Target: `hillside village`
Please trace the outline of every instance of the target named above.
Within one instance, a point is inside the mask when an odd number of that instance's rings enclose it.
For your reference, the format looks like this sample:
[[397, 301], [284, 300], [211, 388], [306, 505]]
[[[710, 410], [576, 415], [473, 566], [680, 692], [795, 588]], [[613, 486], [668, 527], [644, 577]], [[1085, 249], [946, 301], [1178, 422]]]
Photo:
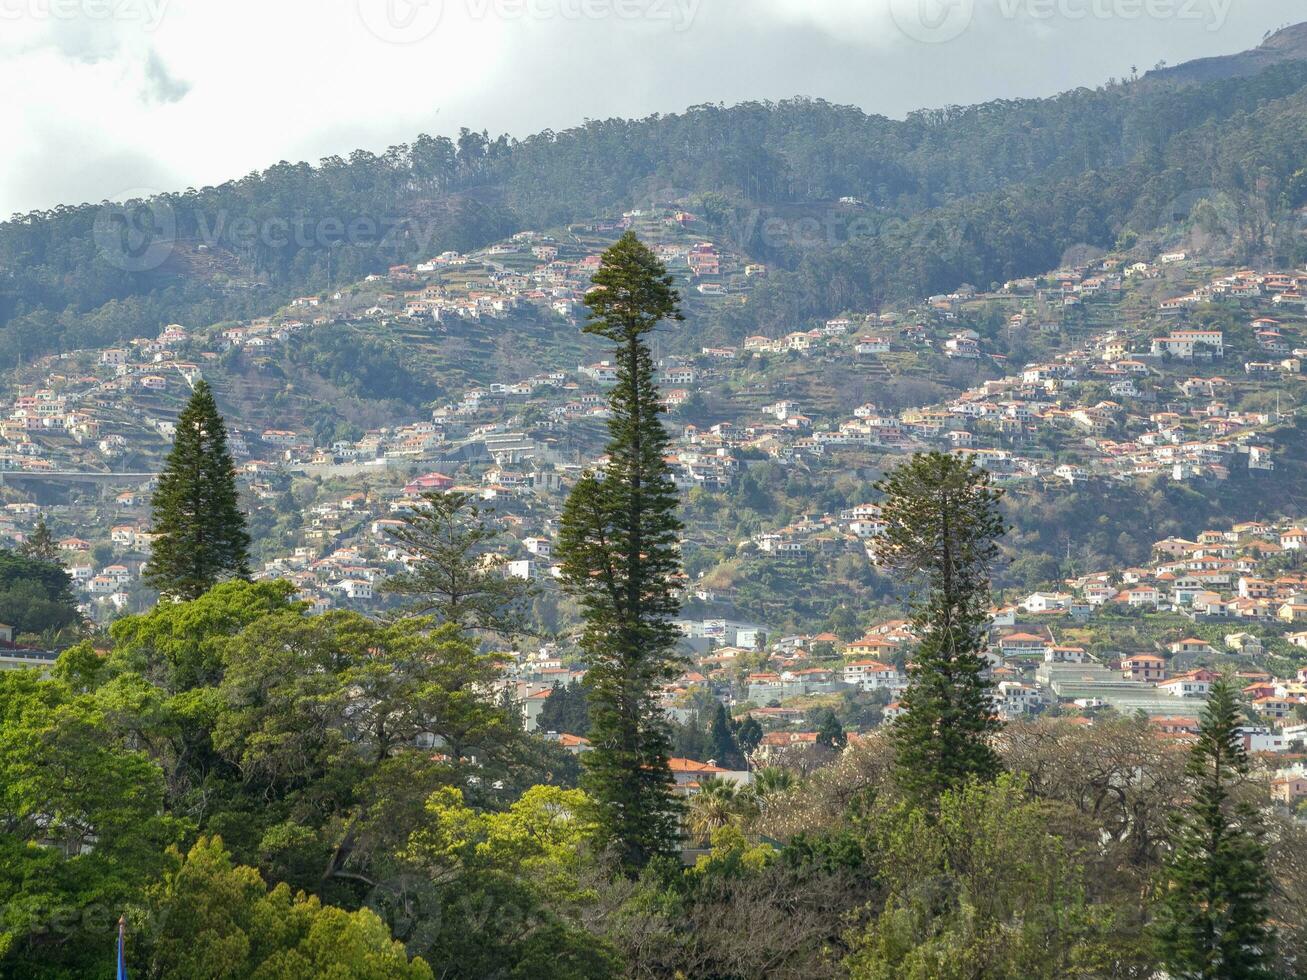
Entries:
[[[356, 3], [325, 17], [268, 19], [233, 74], [220, 39], [251, 31], [208, 9], [96, 18], [94, 10], [21, 11], [33, 35], [6, 57], [40, 84], [17, 96], [10, 219], [0, 222], [0, 765], [4, 795], [0, 977], [289, 977], [805, 980], [1307, 977], [1307, 28], [1250, 3], [1191, 9], [896, 9], [887, 11], [772, 10], [559, 10], [554, 27], [592, 50], [580, 82], [540, 70], [549, 12]], [[686, 71], [708, 49], [732, 71]], [[253, 89], [273, 127], [247, 123]]]
[[[661, 356], [659, 376], [673, 437], [672, 469], [682, 490], [727, 491], [757, 460], [835, 475], [853, 459], [941, 449], [974, 456], [1004, 487], [1051, 493], [1089, 483], [1157, 478], [1186, 484], [1274, 475], [1283, 431], [1296, 420], [1306, 343], [1307, 274], [1214, 270], [1176, 251], [1148, 263], [1100, 259], [1034, 279], [930, 298], [915, 309], [843, 315], [811, 328]], [[766, 271], [693, 234], [693, 215], [631, 213], [563, 242], [529, 232], [471, 255], [448, 253], [327, 295], [297, 299], [275, 317], [205, 329], [175, 324], [123, 347], [67, 354], [32, 366], [41, 379], [0, 408], [0, 475], [7, 476], [0, 541], [20, 542], [42, 517], [53, 526], [87, 615], [102, 622], [146, 607], [153, 598], [139, 580], [150, 546], [149, 496], [177, 409], [199, 376], [222, 383], [232, 359], [292, 345], [326, 325], [343, 322], [440, 334], [463, 323], [500, 320], [525, 306], [573, 331], [605, 235], [637, 223], [671, 230], [656, 250], [688, 290], [707, 298], [741, 295]], [[231, 443], [253, 523], [263, 529], [258, 577], [287, 578], [314, 609], [387, 607], [382, 583], [411, 560], [390, 536], [427, 491], [459, 489], [492, 509], [506, 574], [534, 581], [558, 602], [552, 548], [562, 498], [579, 473], [595, 464], [614, 366], [601, 358], [469, 386], [422, 417], [323, 444], [307, 427], [248, 426], [234, 416]], [[1302, 572], [1307, 530], [1293, 522], [1251, 522], [1156, 542], [1147, 567], [1099, 569], [995, 609], [990, 654], [998, 714], [1006, 718], [1061, 711], [1091, 722], [1099, 711], [1144, 712], [1168, 738], [1191, 733], [1214, 666], [1236, 662], [1263, 723], [1247, 730], [1254, 750], [1290, 754], [1307, 734], [1307, 657], [1307, 576]], [[834, 703], [857, 731], [893, 718], [913, 643], [910, 625], [889, 619], [857, 637], [826, 633], [783, 635], [766, 623], [730, 619], [731, 589], [708, 585], [701, 575], [686, 581], [684, 599], [705, 617], [681, 622], [691, 665], [665, 696], [669, 712], [683, 720], [715, 701], [764, 725], [759, 760], [812, 747], [814, 710]], [[736, 545], [762, 561], [852, 551], [874, 568], [879, 509], [869, 502], [758, 531]], [[504, 682], [533, 728], [547, 697], [582, 673], [567, 644], [517, 651]], [[950, 376], [975, 379], [941, 401], [893, 406], [862, 398], [903, 379]], [[816, 395], [805, 374], [856, 376], [860, 384]], [[1014, 338], [1036, 354], [1009, 368]], [[1196, 322], [1216, 310], [1233, 330]], [[560, 732], [578, 752], [585, 741]]]
[[[1106, 570], [1061, 583], [1056, 591], [1038, 591], [993, 610], [988, 657], [997, 714], [1006, 720], [1050, 714], [1073, 717], [1088, 725], [1103, 713], [1146, 716], [1160, 737], [1184, 739], [1196, 733], [1200, 708], [1218, 669], [1234, 666], [1256, 721], [1243, 729], [1247, 749], [1269, 760], [1287, 805], [1307, 798], [1307, 668], [1300, 650], [1307, 650], [1307, 578], [1301, 556], [1307, 551], [1307, 527], [1249, 522], [1229, 529], [1203, 531], [1190, 540], [1171, 538], [1153, 543], [1154, 561], [1144, 567]], [[900, 619], [873, 623], [862, 637], [849, 640], [833, 633], [776, 636], [763, 626], [725, 621], [683, 622], [688, 660], [686, 672], [663, 692], [667, 711], [682, 722], [719, 700], [738, 718], [753, 717], [765, 730], [754, 756], [758, 766], [816, 750], [818, 734], [811, 721], [827, 710], [864, 720], [863, 732], [896, 716], [896, 695], [906, 684], [914, 641], [911, 624]], [[550, 646], [535, 653], [518, 655], [506, 680], [532, 729], [550, 692], [583, 676], [583, 670]], [[569, 738], [574, 751], [585, 751], [585, 742]]]
[[[1275, 472], [1278, 432], [1295, 420], [1300, 389], [1307, 274], [1207, 273], [1183, 253], [1166, 253], [1152, 263], [1101, 260], [982, 293], [970, 290], [930, 298], [921, 309], [836, 317], [814, 328], [661, 358], [660, 379], [674, 437], [673, 471], [680, 486], [724, 492], [756, 459], [831, 475], [855, 463], [933, 447], [972, 454], [1005, 486], [1051, 492], [1099, 480], [1127, 481], [1156, 476], [1183, 483]], [[91, 613], [101, 618], [140, 606], [132, 591], [148, 545], [150, 478], [172, 437], [175, 414], [198, 376], [224, 383], [223, 359], [280, 344], [340, 319], [417, 324], [438, 332], [444, 320], [494, 318], [516, 303], [548, 304], [547, 315], [574, 318], [603, 240], [564, 258], [550, 236], [526, 233], [469, 257], [449, 253], [362, 285], [369, 297], [304, 297], [276, 317], [200, 331], [174, 324], [131, 345], [46, 359], [39, 387], [22, 390], [0, 412], [0, 476], [14, 487], [0, 517], [0, 540], [20, 541], [42, 511], [63, 530], [74, 576]], [[233, 425], [232, 445], [253, 511], [268, 511], [271, 526], [297, 479], [321, 485], [299, 519], [265, 544], [266, 573], [292, 575], [315, 605], [371, 602], [374, 584], [401, 564], [384, 533], [423, 488], [455, 484], [501, 510], [512, 533], [543, 540], [569, 482], [596, 460], [613, 366], [602, 359], [469, 387], [422, 418], [322, 444], [306, 429]], [[694, 216], [678, 212], [642, 220], [674, 229], [678, 239], [658, 251], [686, 283], [735, 289], [766, 270], [740, 264], [717, 247], [684, 235]], [[875, 535], [875, 521], [857, 510], [765, 529], [751, 537], [758, 554], [785, 557]], [[991, 375], [942, 402], [891, 408], [860, 397], [955, 365]], [[980, 331], [982, 314], [1004, 337], [1021, 336], [1049, 351], [1013, 370]], [[1237, 331], [1181, 327], [1178, 320], [1205, 305], [1239, 324]], [[484, 277], [489, 288], [458, 293], [436, 283], [449, 273]], [[859, 384], [816, 394], [808, 373], [856, 377]], [[522, 575], [539, 574], [540, 556], [518, 547], [511, 566]], [[52, 486], [66, 491], [44, 508], [35, 498]], [[1102, 307], [1089, 321], [1074, 320], [1081, 305]], [[642, 218], [635, 211], [614, 224], [620, 229]], [[1177, 299], [1166, 290], [1198, 281]], [[334, 496], [326, 487], [357, 488]]]

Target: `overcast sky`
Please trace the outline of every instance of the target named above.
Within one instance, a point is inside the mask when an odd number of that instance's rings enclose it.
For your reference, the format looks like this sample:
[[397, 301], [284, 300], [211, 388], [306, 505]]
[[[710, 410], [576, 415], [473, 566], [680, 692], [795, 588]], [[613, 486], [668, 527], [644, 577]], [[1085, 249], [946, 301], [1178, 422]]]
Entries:
[[423, 132], [454, 135], [461, 125], [520, 136], [593, 118], [677, 111], [693, 104], [811, 95], [894, 116], [920, 107], [1046, 94], [1167, 63], [1254, 47], [1267, 31], [1307, 17], [1300, 0], [200, 0], [0, 0], [0, 214], [221, 182], [283, 159], [310, 160], [363, 147], [378, 151]]

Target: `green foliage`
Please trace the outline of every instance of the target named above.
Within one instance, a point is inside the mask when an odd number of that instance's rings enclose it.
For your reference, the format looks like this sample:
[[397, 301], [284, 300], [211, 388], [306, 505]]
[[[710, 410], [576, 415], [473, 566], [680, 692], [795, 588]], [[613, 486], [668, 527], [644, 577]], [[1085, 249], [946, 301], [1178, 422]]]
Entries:
[[152, 499], [154, 540], [143, 578], [165, 595], [182, 599], [195, 599], [225, 577], [249, 577], [248, 552], [250, 541], [238, 497], [232, 460], [227, 448], [225, 425], [206, 381], [197, 381], [192, 396], [177, 420], [175, 441]]
[[588, 735], [590, 728], [589, 700], [586, 690], [580, 681], [574, 680], [565, 686], [556, 681], [537, 718], [537, 727], [540, 731], [570, 734], [584, 737]]
[[463, 627], [508, 635], [526, 630], [524, 611], [534, 592], [529, 582], [504, 574], [505, 557], [493, 553], [489, 546], [497, 534], [490, 528], [469, 493], [434, 491], [422, 494], [420, 508], [403, 516], [404, 527], [389, 532], [399, 545], [417, 559], [409, 571], [390, 577], [382, 587], [387, 591], [412, 598], [412, 611]]
[[224, 669], [223, 650], [229, 639], [262, 617], [273, 613], [303, 609], [302, 604], [293, 602], [294, 586], [283, 580], [254, 583], [237, 580], [222, 583], [189, 602], [163, 602], [146, 613], [116, 620], [109, 629], [114, 642], [113, 661], [118, 669], [139, 673], [167, 692], [174, 693], [218, 683]]
[[56, 631], [76, 623], [80, 620], [71, 588], [71, 578], [65, 569], [55, 562], [0, 548], [0, 621], [12, 627], [15, 635]]
[[371, 910], [348, 911], [321, 904], [317, 898], [293, 891], [283, 883], [269, 890], [254, 868], [235, 866], [219, 838], [202, 838], [185, 856], [170, 850], [171, 867], [150, 894], [145, 934], [132, 945], [144, 953], [144, 976], [163, 980], [298, 980], [309, 976], [337, 980], [430, 980], [433, 971], [419, 958], [410, 960], [402, 944], [393, 940], [384, 923]]
[[745, 761], [733, 727], [723, 704], [718, 701], [709, 725], [703, 755], [703, 761], [714, 760], [717, 765], [727, 769], [740, 770], [745, 768]]
[[687, 827], [692, 837], [700, 841], [712, 840], [716, 844], [718, 832], [733, 825], [740, 818], [744, 801], [735, 783], [709, 775], [700, 781], [699, 789], [692, 799], [687, 813]]
[[968, 460], [941, 453], [918, 454], [877, 485], [885, 497], [881, 510], [886, 532], [877, 542], [877, 560], [883, 567], [925, 580], [924, 593], [915, 600], [913, 622], [917, 640], [909, 687], [900, 698], [904, 713], [893, 726], [897, 779], [913, 798], [927, 804], [947, 789], [965, 784], [971, 778], [992, 779], [1001, 767], [988, 738], [997, 730], [984, 657], [989, 621], [989, 572], [999, 556], [996, 540], [1005, 529], [997, 507], [1000, 492], [993, 488], [988, 474]]
[[505, 711], [490, 695], [499, 660], [478, 652], [450, 623], [435, 629], [430, 621], [415, 619], [379, 624], [351, 612], [335, 612], [310, 618], [295, 610], [266, 615], [235, 636], [226, 650], [226, 670], [218, 690], [223, 707], [212, 730], [214, 748], [242, 774], [245, 796], [267, 801], [258, 823], [264, 828], [259, 859], [289, 883], [328, 891], [357, 887], [359, 878], [419, 821], [421, 800], [441, 784], [475, 774], [488, 785], [505, 768], [507, 747], [518, 736]]
[[581, 643], [586, 654], [593, 749], [585, 755], [586, 785], [599, 810], [601, 828], [624, 866], [634, 870], [673, 847], [676, 831], [676, 809], [667, 762], [670, 737], [658, 697], [659, 686], [674, 676], [677, 632], [670, 619], [677, 610], [673, 578], [679, 573], [677, 495], [665, 458], [669, 441], [662, 423], [652, 357], [645, 336], [663, 319], [680, 319], [671, 278], [650, 250], [629, 233], [605, 253], [586, 301], [591, 313], [585, 330], [614, 342], [618, 379], [610, 395], [608, 462], [601, 474], [586, 473], [575, 485], [563, 510], [559, 548], [564, 586], [581, 604], [585, 625]]
[[1165, 868], [1156, 935], [1168, 974], [1181, 980], [1261, 980], [1275, 975], [1270, 964], [1274, 934], [1267, 920], [1271, 883], [1266, 864], [1266, 838], [1262, 821], [1252, 802], [1239, 796], [1239, 784], [1247, 777], [1249, 765], [1239, 728], [1245, 721], [1235, 682], [1223, 677], [1214, 682], [1202, 715], [1198, 739], [1191, 751], [1185, 774], [1191, 799], [1174, 817], [1173, 849]]
[[539, 786], [530, 789], [505, 812], [489, 813], [468, 808], [460, 791], [450, 786], [435, 793], [426, 801], [424, 826], [413, 834], [402, 855], [407, 868], [418, 872], [427, 885], [412, 896], [432, 909], [432, 927], [409, 938], [441, 975], [580, 980], [613, 976], [617, 969], [611, 951], [580, 926], [580, 914], [598, 898], [586, 880], [594, 865], [590, 850], [598, 830], [589, 816], [594, 810], [582, 791]]
[[143, 750], [127, 748], [116, 740], [109, 719], [91, 697], [74, 693], [60, 680], [40, 680], [34, 671], [0, 671], [0, 977], [69, 978], [107, 972], [112, 962], [111, 931], [120, 911], [138, 898], [149, 881], [162, 869], [163, 849], [179, 837], [179, 823], [163, 813], [164, 781], [162, 772]]
[[[427, 378], [404, 363], [401, 349], [396, 345], [385, 343], [361, 331], [342, 324], [332, 324], [315, 330], [300, 344], [289, 346], [291, 361], [303, 365], [355, 398], [390, 400], [395, 399], [411, 404], [424, 404], [440, 397], [440, 389]], [[328, 440], [319, 440], [319, 444], [330, 444]]]
[[32, 533], [22, 543], [19, 548], [19, 554], [24, 557], [48, 563], [58, 564], [58, 545], [42, 514]]
[[833, 711], [827, 711], [817, 736], [817, 743], [831, 749], [838, 750], [844, 748], [847, 743], [847, 738], [837, 717]]
[[91, 690], [116, 737], [145, 747], [165, 773], [169, 809], [192, 818], [203, 832], [221, 835], [242, 863], [257, 865], [272, 881], [284, 881], [347, 907], [358, 904], [372, 876], [393, 867], [393, 853], [422, 818], [422, 801], [451, 780], [467, 781], [483, 805], [522, 783], [524, 766], [542, 773], [553, 764], [527, 747], [507, 708], [492, 693], [500, 668], [495, 656], [479, 653], [453, 625], [415, 618], [379, 623], [347, 611], [309, 617], [287, 584], [231, 581], [190, 602], [164, 603], [148, 614], [118, 621], [112, 631], [117, 646], [106, 664], [85, 648], [67, 652], [55, 669], [70, 684]]
[[761, 724], [750, 715], [739, 726], [735, 733], [737, 742], [743, 754], [748, 755], [752, 753], [760, 743], [764, 734]]
[[1020, 778], [1004, 774], [995, 784], [969, 783], [944, 791], [935, 814], [903, 803], [875, 812], [870, 827], [888, 892], [883, 911], [866, 930], [853, 938], [856, 949], [847, 961], [852, 980], [959, 980], [971, 976], [998, 980], [1139, 975], [1140, 941], [1123, 928], [1115, 908], [1089, 901], [1082, 856], [1053, 830], [1070, 818], [1058, 805], [1030, 799]]

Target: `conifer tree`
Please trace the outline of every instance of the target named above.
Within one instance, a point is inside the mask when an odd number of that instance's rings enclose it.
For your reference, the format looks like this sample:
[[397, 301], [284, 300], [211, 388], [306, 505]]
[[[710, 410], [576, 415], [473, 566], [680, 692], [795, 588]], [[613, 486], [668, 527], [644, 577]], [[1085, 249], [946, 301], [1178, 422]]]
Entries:
[[559, 549], [564, 587], [580, 602], [585, 623], [581, 642], [587, 657], [586, 683], [590, 696], [592, 750], [584, 755], [586, 788], [596, 802], [599, 831], [629, 873], [676, 845], [678, 813], [668, 761], [671, 733], [658, 695], [660, 686], [675, 676], [677, 632], [671, 621], [679, 607], [673, 584], [680, 571], [676, 490], [665, 459], [669, 440], [660, 418], [662, 413], [647, 336], [661, 321], [681, 319], [671, 277], [650, 250], [629, 232], [605, 253], [585, 301], [591, 312], [584, 331], [614, 342], [618, 379], [611, 392], [607, 461], [601, 472], [582, 475], [569, 496], [562, 515]]
[[18, 553], [24, 557], [50, 563], [59, 563], [58, 546], [42, 514], [31, 535], [27, 537], [19, 547]]
[[192, 396], [178, 418], [174, 442], [152, 499], [154, 540], [144, 579], [162, 594], [182, 600], [195, 599], [223, 579], [249, 576], [248, 550], [250, 542], [244, 514], [240, 510], [233, 463], [228, 450], [225, 425], [208, 384], [202, 380], [195, 384]]
[[537, 728], [541, 731], [563, 733], [585, 737], [590, 731], [589, 707], [586, 691], [579, 681], [573, 680], [565, 686], [555, 681], [537, 720]]
[[413, 597], [408, 612], [434, 616], [439, 622], [452, 622], [464, 629], [477, 629], [504, 635], [527, 632], [526, 605], [535, 592], [528, 581], [503, 574], [507, 559], [491, 551], [491, 544], [497, 535], [470, 494], [454, 491], [429, 491], [422, 494], [422, 506], [404, 516], [403, 526], [388, 533], [416, 559], [410, 570], [388, 578], [382, 587], [386, 592]]
[[916, 578], [923, 586], [914, 599], [913, 624], [918, 641], [908, 687], [899, 700], [904, 712], [892, 727], [896, 779], [903, 790], [920, 804], [932, 809], [942, 793], [973, 778], [992, 779], [1002, 767], [989, 739], [998, 728], [984, 658], [989, 620], [990, 570], [998, 558], [997, 538], [1006, 530], [998, 509], [999, 491], [992, 487], [989, 475], [969, 460], [943, 453], [918, 454], [892, 472], [876, 486], [885, 495], [880, 514], [886, 526], [876, 545], [877, 563], [884, 569]]
[[1156, 928], [1161, 958], [1169, 976], [1178, 980], [1268, 980], [1272, 975], [1270, 949], [1273, 937], [1267, 921], [1271, 881], [1267, 870], [1264, 831], [1257, 809], [1247, 800], [1239, 797], [1238, 784], [1247, 776], [1249, 765], [1239, 730], [1243, 712], [1234, 684], [1224, 676], [1214, 682], [1186, 768], [1186, 778], [1191, 797], [1175, 817], [1172, 837], [1173, 849], [1164, 871], [1164, 890]]

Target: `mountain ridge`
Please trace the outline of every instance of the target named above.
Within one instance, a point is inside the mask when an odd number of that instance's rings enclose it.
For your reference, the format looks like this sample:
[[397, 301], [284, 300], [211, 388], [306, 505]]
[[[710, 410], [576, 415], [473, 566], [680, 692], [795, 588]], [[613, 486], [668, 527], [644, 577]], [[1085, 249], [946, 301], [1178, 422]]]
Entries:
[[1307, 21], [1282, 28], [1270, 34], [1255, 48], [1231, 54], [1195, 59], [1177, 65], [1152, 70], [1143, 77], [1156, 81], [1175, 82], [1200, 82], [1250, 76], [1278, 64], [1307, 59]]
[[[282, 163], [227, 184], [167, 195], [123, 209], [86, 205], [24, 216], [0, 227], [0, 370], [52, 351], [104, 345], [174, 321], [207, 325], [271, 312], [294, 297], [446, 251], [481, 247], [522, 228], [552, 228], [614, 216], [648, 201], [674, 202], [702, 215], [711, 231], [738, 252], [779, 270], [732, 331], [813, 320], [856, 304], [869, 308], [970, 283], [982, 285], [1051, 269], [1069, 248], [1107, 248], [1124, 236], [1154, 234], [1212, 194], [1263, 195], [1234, 211], [1259, 213], [1262, 228], [1292, 227], [1288, 211], [1307, 200], [1297, 161], [1307, 157], [1307, 62], [1290, 58], [1250, 76], [1179, 85], [1116, 83], [1044, 99], [1012, 100], [918, 112], [901, 122], [813, 99], [693, 107], [681, 114], [599, 122], [515, 141], [464, 130], [456, 141], [424, 136], [379, 155], [360, 151], [313, 165]], [[164, 257], [144, 267], [122, 262], [104, 242], [105, 218], [126, 217]], [[310, 228], [305, 242], [268, 234], [205, 240], [213, 228], [244, 225], [259, 229]], [[1274, 247], [1277, 260], [1296, 260], [1297, 242], [1267, 243], [1265, 230], [1246, 247], [1248, 261]], [[1271, 52], [1298, 51], [1307, 26], [1302, 24], [1261, 46]], [[363, 242], [344, 233], [359, 220], [378, 231]], [[815, 241], [792, 232], [816, 225]]]

